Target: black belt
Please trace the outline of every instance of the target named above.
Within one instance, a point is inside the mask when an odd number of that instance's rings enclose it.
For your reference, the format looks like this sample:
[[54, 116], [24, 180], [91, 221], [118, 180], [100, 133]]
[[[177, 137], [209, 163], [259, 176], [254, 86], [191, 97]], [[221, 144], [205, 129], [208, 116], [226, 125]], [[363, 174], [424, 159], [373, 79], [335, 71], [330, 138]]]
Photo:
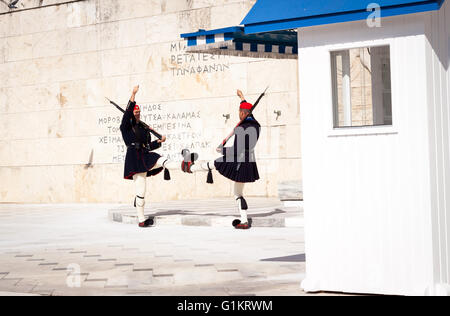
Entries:
[[135, 150], [143, 149], [147, 149], [146, 145], [141, 143], [132, 143], [128, 146], [126, 147], [129, 149], [137, 149]]

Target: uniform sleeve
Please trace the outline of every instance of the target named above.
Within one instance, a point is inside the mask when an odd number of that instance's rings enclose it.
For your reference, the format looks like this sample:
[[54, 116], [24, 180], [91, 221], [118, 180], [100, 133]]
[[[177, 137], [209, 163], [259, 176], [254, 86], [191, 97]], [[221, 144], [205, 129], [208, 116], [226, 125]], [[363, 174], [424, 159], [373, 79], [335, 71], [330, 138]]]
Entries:
[[229, 139], [229, 140], [234, 137], [233, 144], [232, 146], [227, 146], [223, 144], [220, 146], [222, 152], [221, 152], [223, 156], [235, 156], [236, 154], [236, 146], [237, 142], [236, 131], [237, 128], [235, 128], [233, 132], [233, 134]]
[[241, 131], [243, 130], [243, 126], [241, 125], [237, 127], [236, 127], [234, 131], [234, 133], [232, 137], [234, 137], [233, 145], [231, 146], [225, 147], [227, 146], [222, 146], [222, 154], [225, 156], [232, 156], [236, 157], [241, 153], [239, 152], [243, 150], [238, 150], [239, 147], [241, 147], [245, 150], [243, 146], [245, 144], [240, 144], [241, 146], [239, 146], [239, 145], [240, 139], [238, 142], [238, 138], [242, 135]]
[[154, 141], [149, 144], [150, 148], [150, 151], [153, 151], [162, 147], [162, 144], [160, 143], [156, 140], [157, 141]]
[[136, 102], [129, 101], [125, 112], [123, 116], [122, 122], [120, 128], [122, 132], [123, 133], [132, 129], [132, 123], [133, 125], [135, 119], [133, 113], [134, 108], [136, 104]]

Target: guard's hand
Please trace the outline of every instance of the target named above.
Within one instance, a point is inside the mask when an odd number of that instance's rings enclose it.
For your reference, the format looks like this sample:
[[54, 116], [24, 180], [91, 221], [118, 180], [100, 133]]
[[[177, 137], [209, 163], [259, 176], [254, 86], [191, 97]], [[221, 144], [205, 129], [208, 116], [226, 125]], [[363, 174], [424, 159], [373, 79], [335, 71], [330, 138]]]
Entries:
[[237, 96], [242, 97], [243, 97], [243, 94], [241, 90], [237, 90]]
[[134, 87], [133, 92], [134, 95], [138, 93], [139, 89], [139, 85], [138, 85]]
[[223, 152], [223, 147], [219, 146], [221, 147], [217, 147], [216, 150], [216, 152], [221, 153]]
[[158, 143], [162, 143], [166, 142], [167, 138], [166, 140], [166, 136], [162, 136], [162, 139], [157, 141]]

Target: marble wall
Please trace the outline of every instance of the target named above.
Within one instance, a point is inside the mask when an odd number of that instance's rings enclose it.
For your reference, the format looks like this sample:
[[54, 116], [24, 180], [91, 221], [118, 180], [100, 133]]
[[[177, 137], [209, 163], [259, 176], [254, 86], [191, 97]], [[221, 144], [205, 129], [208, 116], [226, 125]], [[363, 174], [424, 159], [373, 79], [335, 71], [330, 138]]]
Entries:
[[[95, 0], [73, 1], [20, 0], [17, 10], [11, 11], [0, 2], [0, 148], [0, 202], [47, 203], [98, 202], [129, 202], [134, 195], [132, 182], [123, 180], [123, 165], [125, 150], [119, 129], [121, 114], [106, 101], [105, 96], [125, 107], [133, 86], [140, 83], [141, 89], [136, 101], [141, 105], [144, 120], [169, 138], [159, 153], [177, 158], [182, 148], [189, 147], [200, 153], [200, 159], [212, 159], [216, 157], [214, 149], [238, 122], [236, 89], [241, 89], [252, 103], [268, 84], [271, 89], [254, 114], [264, 128], [256, 151], [262, 179], [245, 190], [251, 196], [278, 196], [278, 185], [285, 181], [301, 181], [300, 127], [298, 95], [297, 61], [245, 58], [186, 53], [180, 33], [193, 32], [200, 28], [216, 28], [238, 25], [255, 2], [251, 0]], [[173, 169], [171, 182], [164, 181], [162, 175], [149, 180], [148, 200], [187, 199], [230, 196], [232, 185], [215, 172], [215, 185], [206, 185], [206, 174], [187, 175]], [[227, 113], [232, 116], [227, 122], [224, 117]], [[282, 111], [278, 118], [274, 111]]]

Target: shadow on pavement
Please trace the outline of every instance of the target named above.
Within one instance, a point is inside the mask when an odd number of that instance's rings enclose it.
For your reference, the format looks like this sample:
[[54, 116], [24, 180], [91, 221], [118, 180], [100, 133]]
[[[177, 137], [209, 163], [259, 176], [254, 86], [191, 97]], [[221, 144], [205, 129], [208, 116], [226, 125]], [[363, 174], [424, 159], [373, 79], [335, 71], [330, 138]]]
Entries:
[[282, 257], [273, 258], [263, 259], [259, 261], [274, 262], [304, 262], [306, 261], [306, 257], [305, 254], [299, 254], [297, 255]]

